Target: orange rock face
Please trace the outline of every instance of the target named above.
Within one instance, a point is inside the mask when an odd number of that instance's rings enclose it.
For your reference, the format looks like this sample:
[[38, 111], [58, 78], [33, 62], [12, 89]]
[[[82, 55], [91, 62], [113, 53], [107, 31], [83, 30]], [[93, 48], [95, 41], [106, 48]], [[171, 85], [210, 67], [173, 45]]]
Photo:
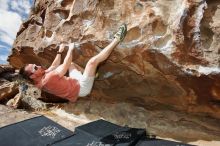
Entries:
[[12, 53], [8, 59], [11, 65], [18, 68], [27, 63], [35, 63], [48, 67], [55, 57], [57, 49], [61, 41], [72, 42], [76, 42], [80, 45], [74, 50], [73, 61], [84, 68], [88, 59], [95, 55], [111, 41], [115, 32], [122, 23], [128, 24], [128, 32], [124, 41], [116, 47], [107, 61], [98, 68], [99, 76], [96, 81], [91, 96], [95, 101], [105, 101], [113, 103], [120, 102], [126, 102], [146, 108], [159, 109], [165, 106], [176, 110], [180, 110], [192, 113], [204, 113], [215, 117], [220, 118], [220, 54], [219, 36], [220, 32], [220, 1], [216, 0], [174, 0], [170, 1], [160, 0], [51, 0], [36, 0], [31, 14], [28, 20], [22, 24], [13, 46]]

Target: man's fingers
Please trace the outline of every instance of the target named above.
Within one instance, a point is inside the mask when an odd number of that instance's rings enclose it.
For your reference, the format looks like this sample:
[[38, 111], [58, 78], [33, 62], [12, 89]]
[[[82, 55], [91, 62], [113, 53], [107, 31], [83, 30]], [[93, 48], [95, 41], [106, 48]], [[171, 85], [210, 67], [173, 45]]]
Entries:
[[65, 47], [65, 45], [64, 44], [60, 44], [59, 48], [59, 52], [63, 52], [63, 51]]
[[60, 48], [64, 48], [66, 46], [64, 44], [60, 44]]
[[70, 49], [74, 49], [75, 47], [75, 43], [70, 43], [69, 46]]

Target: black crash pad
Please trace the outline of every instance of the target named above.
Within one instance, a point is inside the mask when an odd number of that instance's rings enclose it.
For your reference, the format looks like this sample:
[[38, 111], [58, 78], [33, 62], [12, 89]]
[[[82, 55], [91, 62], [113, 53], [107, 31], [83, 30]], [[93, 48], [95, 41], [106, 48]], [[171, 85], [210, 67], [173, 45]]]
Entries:
[[193, 145], [186, 144], [170, 141], [160, 139], [156, 139], [156, 137], [151, 135], [152, 136], [146, 135], [146, 131], [143, 129], [139, 129], [120, 126], [103, 120], [98, 120], [93, 122], [92, 122], [75, 128], [75, 130], [74, 135], [68, 138], [54, 144], [51, 146], [191, 146]]
[[73, 132], [61, 126], [49, 119], [43, 116], [40, 116], [20, 122], [0, 128], [0, 145], [3, 146], [45, 146], [50, 145], [54, 143], [69, 137], [73, 135]]
[[193, 145], [186, 144], [170, 141], [153, 138], [149, 138], [146, 134], [145, 129], [141, 129], [125, 127], [121, 126], [102, 120], [98, 120], [75, 128], [75, 133], [61, 126], [49, 119], [43, 116], [40, 116], [0, 128], [0, 146], [178, 146], [191, 146]]
[[69, 138], [59, 142], [55, 144], [52, 145], [55, 146], [93, 146], [100, 145], [111, 146], [132, 146], [136, 144], [140, 138], [141, 138], [146, 135], [146, 133], [144, 129], [142, 129], [132, 128], [119, 126], [109, 122], [102, 120], [98, 120], [93, 122], [80, 126], [75, 129], [75, 135]]
[[144, 137], [135, 145], [138, 146], [194, 146], [192, 145], [186, 144], [177, 142], [171, 141], [160, 139], [155, 139], [157, 138], [153, 139], [149, 139], [145, 137]]

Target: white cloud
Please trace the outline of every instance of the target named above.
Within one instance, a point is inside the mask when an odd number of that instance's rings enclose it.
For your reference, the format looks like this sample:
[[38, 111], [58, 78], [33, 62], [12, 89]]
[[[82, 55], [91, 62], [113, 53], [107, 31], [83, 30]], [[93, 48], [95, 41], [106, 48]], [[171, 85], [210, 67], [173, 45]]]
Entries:
[[4, 48], [8, 48], [6, 46], [0, 45], [0, 49]]
[[[22, 22], [22, 18], [24, 13], [27, 14], [29, 13], [31, 5], [29, 1], [30, 0], [0, 0], [0, 37], [2, 40], [4, 42], [10, 45], [12, 45], [14, 38], [15, 40], [16, 33], [17, 33]], [[9, 6], [10, 4], [11, 8], [14, 11], [10, 11]], [[15, 12], [17, 11], [18, 13]]]
[[14, 1], [13, 0], [10, 4], [12, 10], [19, 11], [17, 12], [22, 13], [23, 11], [21, 7], [19, 7], [19, 2]]
[[29, 14], [30, 10], [30, 9], [32, 5], [29, 0], [24, 0], [26, 1], [22, 0], [24, 1], [23, 4], [23, 8], [25, 9], [25, 13], [28, 14]]
[[6, 61], [8, 56], [6, 55], [0, 55], [0, 61]]
[[15, 36], [22, 22], [21, 17], [21, 16], [14, 12], [6, 11], [0, 11], [0, 17], [1, 19], [0, 24], [0, 28], [9, 33], [10, 35]]
[[7, 10], [8, 8], [8, 0], [0, 0], [0, 10]]
[[4, 33], [2, 33], [4, 34], [0, 33], [0, 40], [1, 40], [5, 43], [9, 45], [12, 45], [14, 40], [13, 38], [12, 38], [8, 35]]
[[[25, 17], [29, 14], [32, 0], [0, 0], [0, 41], [0, 53], [4, 52], [3, 51], [3, 49], [9, 49], [11, 45], [12, 45], [18, 31], [22, 23], [22, 19], [26, 19]], [[0, 58], [0, 63], [2, 63], [2, 61], [5, 61], [7, 57], [7, 55], [1, 55]], [[4, 44], [5, 43], [8, 45], [4, 46]]]
[[10, 2], [11, 9], [12, 9], [19, 12], [21, 14], [26, 13], [24, 14], [29, 14], [31, 5], [29, 1], [27, 0], [21, 0], [17, 1], [13, 0]]
[[3, 42], [8, 43], [6, 44], [12, 45], [13, 41], [15, 38], [16, 34], [19, 29], [20, 26], [22, 22], [22, 18], [17, 13], [9, 11], [1, 10], [0, 11], [0, 36]]

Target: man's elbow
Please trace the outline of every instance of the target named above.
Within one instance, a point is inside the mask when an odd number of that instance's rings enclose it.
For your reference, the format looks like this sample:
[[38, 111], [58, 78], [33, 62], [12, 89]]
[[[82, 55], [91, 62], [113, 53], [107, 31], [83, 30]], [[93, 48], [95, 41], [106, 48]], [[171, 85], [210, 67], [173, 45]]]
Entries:
[[62, 77], [63, 76], [67, 73], [68, 67], [62, 64], [61, 66], [60, 64], [60, 66], [56, 68], [56, 70], [60, 77], [61, 76]]

